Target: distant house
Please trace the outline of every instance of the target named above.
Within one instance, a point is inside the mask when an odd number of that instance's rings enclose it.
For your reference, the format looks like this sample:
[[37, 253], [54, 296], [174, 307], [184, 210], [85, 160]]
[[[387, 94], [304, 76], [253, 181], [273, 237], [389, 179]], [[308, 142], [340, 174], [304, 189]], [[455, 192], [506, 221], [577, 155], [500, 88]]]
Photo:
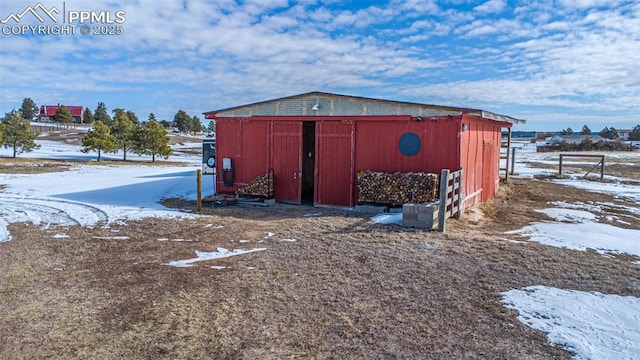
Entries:
[[582, 143], [586, 139], [590, 139], [594, 143], [601, 141], [606, 141], [606, 139], [600, 136], [596, 135], [553, 135], [555, 136], [545, 138], [545, 143], [548, 145], [556, 145], [562, 143], [563, 141], [569, 144], [578, 144]]
[[615, 131], [618, 133], [619, 137], [620, 140], [625, 141], [629, 140], [630, 133], [633, 131], [630, 129], [621, 129]]
[[[41, 105], [38, 118], [39, 117], [40, 121], [53, 121], [57, 110], [60, 105]], [[64, 105], [71, 113], [74, 122], [80, 123], [82, 120], [83, 106], [70, 106]]]

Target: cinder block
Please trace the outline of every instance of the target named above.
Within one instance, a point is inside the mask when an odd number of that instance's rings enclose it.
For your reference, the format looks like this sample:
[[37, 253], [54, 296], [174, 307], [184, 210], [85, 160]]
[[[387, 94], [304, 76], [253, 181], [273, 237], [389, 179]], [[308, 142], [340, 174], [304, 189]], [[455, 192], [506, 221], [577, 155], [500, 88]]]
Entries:
[[438, 215], [438, 203], [430, 203], [428, 204], [407, 204], [403, 205], [403, 211], [402, 226], [410, 228], [411, 227], [423, 229], [433, 229], [437, 223]]

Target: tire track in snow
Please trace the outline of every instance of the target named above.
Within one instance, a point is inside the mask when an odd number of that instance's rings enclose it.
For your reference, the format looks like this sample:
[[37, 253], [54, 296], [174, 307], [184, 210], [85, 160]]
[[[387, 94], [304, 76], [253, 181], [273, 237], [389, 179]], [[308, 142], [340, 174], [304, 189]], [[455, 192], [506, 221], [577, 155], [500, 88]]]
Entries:
[[13, 196], [2, 194], [0, 197], [0, 216], [5, 220], [0, 223], [0, 242], [6, 241], [10, 240], [10, 234], [6, 228], [10, 223], [23, 222], [30, 222], [47, 230], [50, 226], [63, 225], [71, 225], [92, 226], [96, 224], [103, 224], [104, 227], [110, 223], [109, 215], [104, 211], [94, 206], [82, 203], [65, 200], [48, 198], [34, 199], [30, 199], [26, 197]]

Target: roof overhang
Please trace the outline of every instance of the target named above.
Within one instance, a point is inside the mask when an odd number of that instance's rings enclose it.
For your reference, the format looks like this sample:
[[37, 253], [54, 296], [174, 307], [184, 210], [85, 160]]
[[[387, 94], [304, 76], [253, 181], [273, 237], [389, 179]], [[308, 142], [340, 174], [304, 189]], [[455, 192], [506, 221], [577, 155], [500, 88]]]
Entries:
[[527, 120], [519, 119], [486, 111], [480, 110], [479, 111], [475, 111], [464, 114], [468, 115], [500, 122], [503, 122], [513, 124], [525, 124]]

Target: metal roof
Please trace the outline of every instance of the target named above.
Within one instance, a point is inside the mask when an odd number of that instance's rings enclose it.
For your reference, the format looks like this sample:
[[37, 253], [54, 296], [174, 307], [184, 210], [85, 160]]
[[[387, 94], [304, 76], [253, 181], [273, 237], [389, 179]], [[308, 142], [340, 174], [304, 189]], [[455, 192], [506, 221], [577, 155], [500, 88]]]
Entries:
[[218, 113], [223, 112], [227, 112], [265, 104], [303, 97], [318, 96], [339, 97], [354, 100], [381, 102], [388, 104], [416, 106], [425, 107], [438, 110], [457, 112], [461, 114], [478, 117], [486, 119], [514, 124], [524, 124], [527, 120], [519, 119], [482, 110], [476, 109], [437, 105], [412, 102], [390, 100], [364, 97], [316, 91], [289, 96], [257, 102], [231, 107], [205, 112], [204, 115], [214, 116]]

